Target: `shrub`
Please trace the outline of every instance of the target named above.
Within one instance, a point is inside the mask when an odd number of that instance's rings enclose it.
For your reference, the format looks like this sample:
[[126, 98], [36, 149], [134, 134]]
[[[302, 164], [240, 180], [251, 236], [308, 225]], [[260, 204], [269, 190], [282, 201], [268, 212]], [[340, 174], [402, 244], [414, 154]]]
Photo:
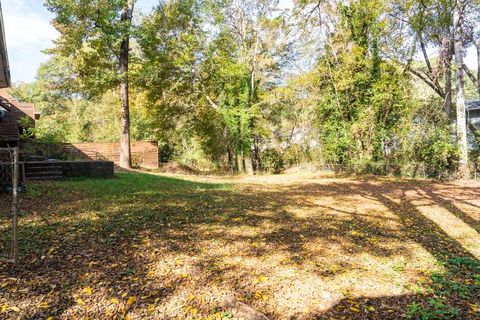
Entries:
[[283, 159], [281, 154], [278, 150], [274, 149], [268, 149], [262, 152], [260, 157], [263, 170], [264, 170], [271, 173], [279, 173], [283, 167]]

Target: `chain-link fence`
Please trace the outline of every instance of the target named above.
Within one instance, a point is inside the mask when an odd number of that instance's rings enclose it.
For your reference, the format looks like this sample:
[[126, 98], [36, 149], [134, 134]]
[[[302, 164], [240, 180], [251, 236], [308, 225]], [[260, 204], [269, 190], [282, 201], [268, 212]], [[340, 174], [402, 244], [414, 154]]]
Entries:
[[[6, 250], [2, 250], [0, 253], [2, 255], [1, 259], [13, 263], [17, 263], [18, 257], [18, 227], [19, 205], [19, 191], [23, 176], [21, 168], [19, 149], [17, 147], [13, 148], [0, 148], [0, 191], [2, 194], [2, 216], [0, 220], [0, 228], [4, 233], [11, 229], [10, 245], [6, 243], [0, 243], [1, 250], [10, 247], [9, 253], [5, 253]], [[4, 257], [8, 254], [8, 258]]]
[[[390, 176], [410, 178], [423, 178], [443, 180], [451, 180], [459, 178], [454, 164], [452, 169], [437, 170], [422, 163], [406, 164], [402, 165], [376, 162], [378, 163], [370, 162], [372, 163], [354, 164], [337, 164], [333, 163], [321, 164], [314, 164], [310, 163], [287, 167], [287, 172], [326, 172], [335, 173], [358, 174], [370, 174], [382, 176]], [[470, 165], [470, 179], [478, 181], [480, 180], [480, 166], [476, 165]]]

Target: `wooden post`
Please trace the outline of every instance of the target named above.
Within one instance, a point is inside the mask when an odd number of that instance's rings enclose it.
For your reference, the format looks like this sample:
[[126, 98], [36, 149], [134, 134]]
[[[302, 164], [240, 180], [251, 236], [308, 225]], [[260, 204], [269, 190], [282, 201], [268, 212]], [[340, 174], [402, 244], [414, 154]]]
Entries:
[[11, 258], [15, 265], [18, 261], [18, 203], [19, 175], [20, 171], [19, 164], [19, 148], [15, 147], [13, 150], [12, 176], [12, 249]]

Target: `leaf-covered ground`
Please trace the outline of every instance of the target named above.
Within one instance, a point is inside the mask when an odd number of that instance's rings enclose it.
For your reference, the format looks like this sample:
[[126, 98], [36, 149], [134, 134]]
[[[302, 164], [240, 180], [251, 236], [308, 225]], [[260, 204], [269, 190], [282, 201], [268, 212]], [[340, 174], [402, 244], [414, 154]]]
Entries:
[[[203, 177], [191, 178], [176, 178], [134, 173], [121, 173], [111, 180], [91, 179], [32, 184], [23, 199], [20, 231], [21, 263], [16, 267], [0, 264], [0, 318], [13, 319], [337, 319], [459, 318], [477, 320], [480, 316], [480, 184], [440, 183], [367, 177], [299, 176], [283, 176], [240, 178]], [[0, 250], [5, 255], [8, 250], [9, 228], [7, 217], [1, 216]], [[2, 195], [0, 207], [2, 214], [8, 210], [7, 198]]]

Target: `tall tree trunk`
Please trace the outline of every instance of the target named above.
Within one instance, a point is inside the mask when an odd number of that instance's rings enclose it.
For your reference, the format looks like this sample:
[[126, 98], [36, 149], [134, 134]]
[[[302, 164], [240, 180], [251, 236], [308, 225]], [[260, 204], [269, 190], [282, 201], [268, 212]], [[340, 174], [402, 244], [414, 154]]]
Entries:
[[[257, 33], [254, 47], [252, 61], [250, 83], [249, 107], [249, 112], [251, 112], [251, 108], [255, 102], [256, 96], [255, 89], [256, 91], [255, 83], [256, 79], [257, 57], [257, 52], [259, 44], [260, 39]], [[245, 158], [245, 170], [248, 175], [253, 175], [258, 168], [254, 163], [256, 154], [254, 149]], [[254, 134], [251, 138], [254, 147], [255, 149], [256, 138]], [[250, 120], [252, 128], [254, 125], [253, 120]]]
[[254, 171], [259, 172], [261, 169], [260, 150], [259, 145], [259, 137], [256, 135], [255, 135], [253, 143], [254, 148], [253, 151], [253, 159]]
[[238, 173], [241, 174], [245, 173], [244, 159], [243, 152], [242, 152], [238, 154], [237, 153], [236, 157]]
[[244, 157], [245, 167], [245, 172], [249, 175], [254, 175], [253, 162], [252, 154], [250, 153]]
[[452, 79], [451, 60], [453, 59], [450, 59], [450, 64], [449, 62], [447, 66], [446, 64], [445, 77], [445, 95], [444, 106], [444, 110], [447, 115], [449, 119], [451, 119], [452, 111]]
[[480, 39], [478, 39], [475, 43], [476, 50], [477, 56], [477, 89], [480, 95]]
[[235, 158], [234, 154], [230, 146], [227, 146], [227, 153], [228, 163], [228, 167], [230, 170], [232, 174], [236, 171], [236, 167]]
[[443, 56], [444, 61], [445, 83], [445, 87], [444, 94], [445, 92], [444, 104], [443, 108], [449, 119], [451, 119], [452, 107], [452, 67], [451, 69], [453, 57], [452, 51], [452, 35], [449, 31], [444, 37], [443, 42], [444, 58]]
[[466, 116], [465, 104], [464, 85], [463, 56], [463, 52], [462, 25], [463, 14], [462, 1], [458, 0], [454, 7], [453, 24], [454, 22], [454, 42], [456, 70], [456, 95], [457, 139], [460, 149], [459, 177], [465, 179], [469, 177], [468, 162], [468, 148], [467, 139]]
[[[129, 101], [129, 84], [128, 79], [129, 57], [129, 35], [127, 34], [121, 44], [119, 61], [120, 65], [120, 75], [121, 79], [120, 88], [121, 110], [121, 124], [120, 147], [120, 167], [130, 169], [131, 167], [131, 156], [130, 133], [130, 124]], [[130, 6], [126, 6], [122, 13], [121, 20], [130, 23], [131, 21], [131, 17]]]

